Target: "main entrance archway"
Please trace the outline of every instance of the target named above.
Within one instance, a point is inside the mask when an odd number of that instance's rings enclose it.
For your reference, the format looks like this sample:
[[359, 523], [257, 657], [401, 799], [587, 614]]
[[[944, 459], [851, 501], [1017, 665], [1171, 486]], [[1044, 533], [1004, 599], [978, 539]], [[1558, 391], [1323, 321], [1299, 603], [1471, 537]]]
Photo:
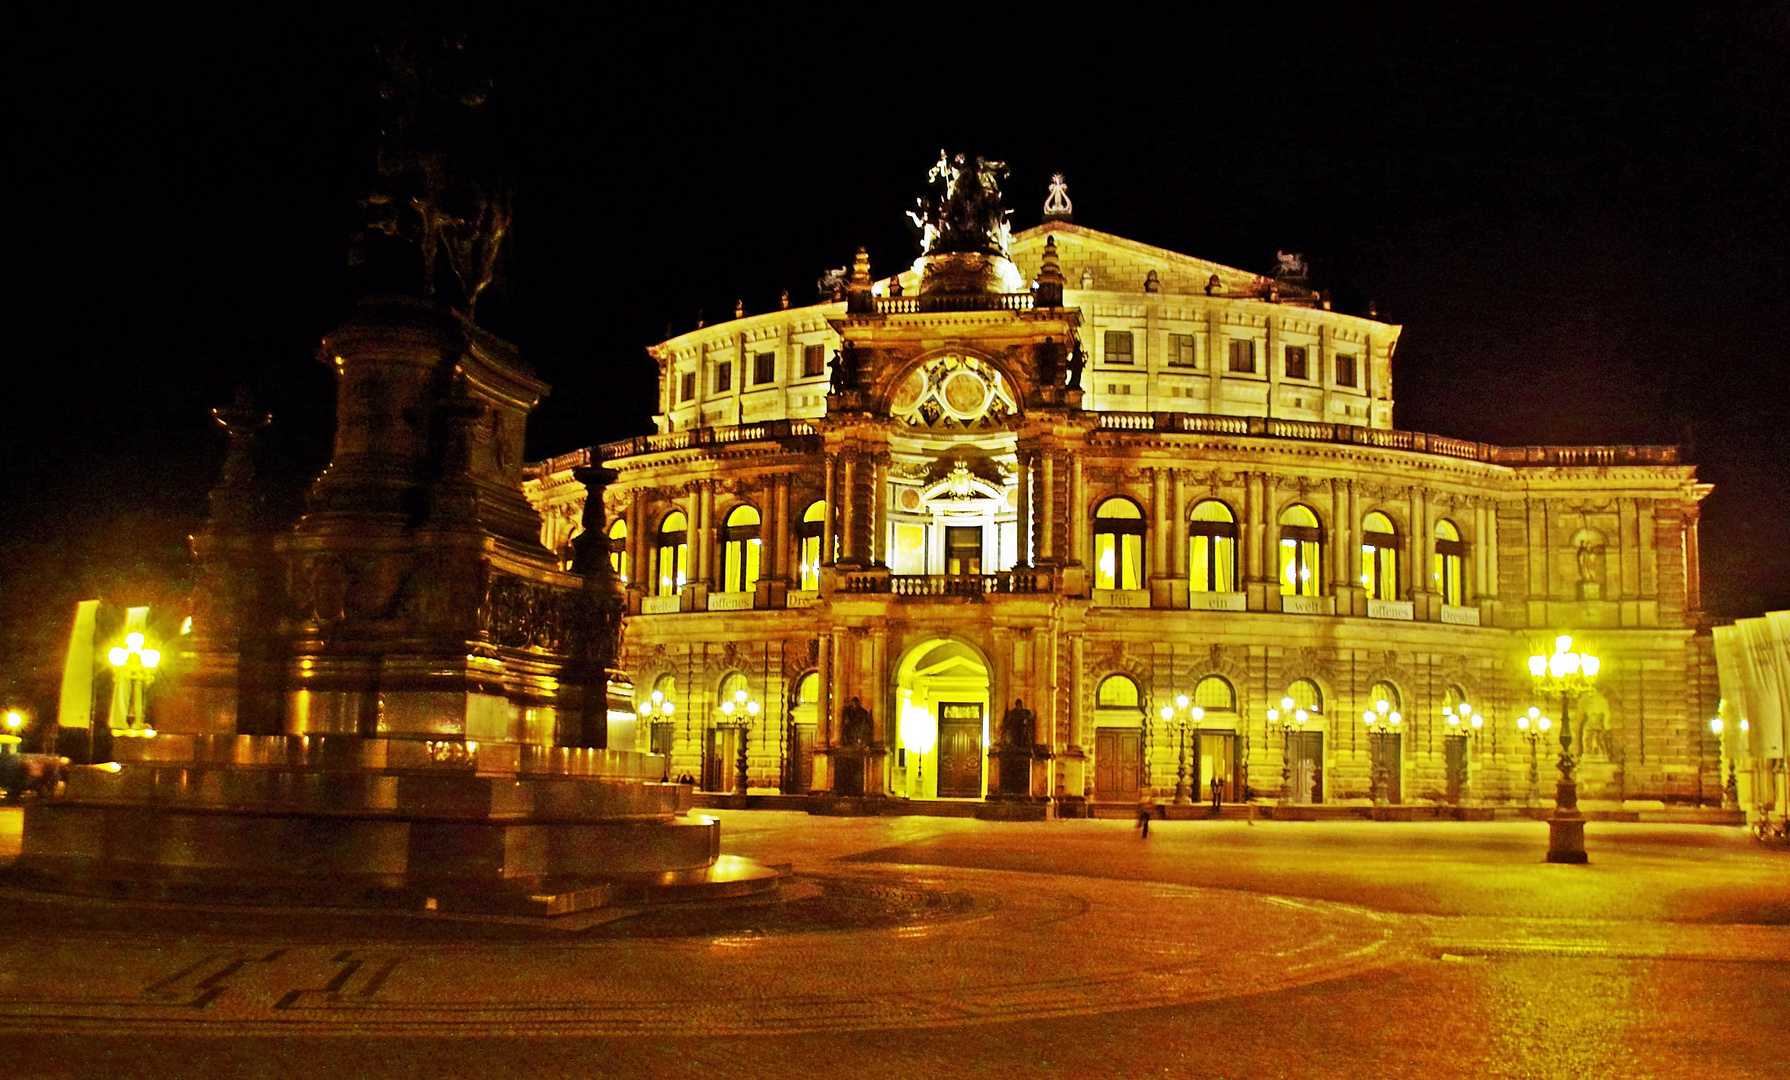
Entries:
[[989, 672], [981, 653], [962, 641], [936, 638], [911, 647], [896, 670], [896, 752], [891, 784], [892, 793], [910, 798], [980, 798], [986, 793], [986, 777], [983, 765], [989, 740]]

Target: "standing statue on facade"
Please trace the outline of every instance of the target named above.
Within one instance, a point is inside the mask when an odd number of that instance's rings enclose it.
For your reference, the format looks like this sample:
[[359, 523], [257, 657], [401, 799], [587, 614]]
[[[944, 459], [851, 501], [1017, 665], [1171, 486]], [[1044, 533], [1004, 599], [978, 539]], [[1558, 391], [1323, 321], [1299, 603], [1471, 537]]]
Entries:
[[1078, 335], [1074, 340], [1067, 364], [1067, 389], [1080, 391], [1082, 387], [1083, 372], [1086, 366], [1086, 357]]
[[1000, 729], [1002, 746], [1028, 749], [1035, 745], [1035, 714], [1024, 706], [1022, 699], [1016, 698], [1012, 707], [1006, 711], [1002, 719]]
[[841, 741], [845, 746], [862, 747], [869, 745], [873, 736], [873, 722], [870, 712], [862, 706], [860, 698], [854, 696], [841, 712]]

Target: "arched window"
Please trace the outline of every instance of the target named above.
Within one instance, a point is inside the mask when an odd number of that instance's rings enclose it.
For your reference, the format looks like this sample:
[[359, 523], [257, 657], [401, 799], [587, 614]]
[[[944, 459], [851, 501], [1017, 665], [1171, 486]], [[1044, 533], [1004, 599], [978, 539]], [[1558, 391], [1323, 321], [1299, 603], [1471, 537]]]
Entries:
[[1322, 532], [1316, 515], [1307, 507], [1295, 503], [1280, 514], [1280, 590], [1282, 595], [1319, 596], [1321, 591]]
[[1193, 508], [1189, 525], [1189, 588], [1196, 592], [1237, 592], [1237, 528], [1234, 515], [1228, 506], [1218, 500], [1203, 500]]
[[1103, 501], [1096, 510], [1094, 530], [1095, 589], [1137, 590], [1144, 588], [1144, 545], [1145, 523], [1142, 513], [1136, 504], [1125, 498], [1115, 497]]
[[1366, 720], [1370, 713], [1383, 720], [1396, 724], [1403, 722], [1401, 700], [1397, 687], [1385, 681], [1374, 683], [1370, 689], [1362, 715]]
[[760, 535], [761, 518], [757, 510], [749, 505], [739, 505], [727, 515], [722, 537], [724, 547], [723, 592], [747, 592], [753, 590], [759, 577], [762, 541]]
[[1388, 601], [1397, 599], [1397, 537], [1394, 525], [1384, 513], [1372, 512], [1363, 519], [1361, 543], [1361, 583], [1369, 599]]
[[813, 705], [819, 703], [819, 694], [820, 688], [818, 672], [811, 672], [802, 678], [798, 686], [797, 705]]
[[627, 545], [627, 526], [625, 518], [617, 518], [608, 531], [609, 562], [612, 569], [618, 576], [624, 585], [629, 584], [631, 568]]
[[1196, 684], [1193, 703], [1208, 712], [1236, 712], [1236, 697], [1234, 689], [1227, 679], [1216, 675], [1208, 675]]
[[747, 704], [751, 701], [749, 684], [747, 678], [739, 672], [732, 672], [724, 677], [717, 688], [716, 709], [718, 719], [729, 719], [744, 716]]
[[816, 500], [808, 505], [796, 530], [799, 541], [799, 566], [800, 588], [809, 591], [818, 590], [826, 507], [824, 501]]
[[[1472, 698], [1459, 685], [1450, 685], [1445, 689], [1442, 720], [1446, 727], [1445, 734], [1452, 735], [1468, 734], [1483, 726], [1483, 716], [1481, 708], [1472, 704]], [[1472, 722], [1475, 715], [1481, 716], [1481, 722], [1478, 726]]]
[[1119, 709], [1133, 711], [1140, 709], [1139, 692], [1136, 683], [1125, 675], [1112, 675], [1103, 680], [1098, 686], [1096, 701], [1098, 709]]
[[681, 511], [674, 511], [663, 520], [657, 537], [655, 567], [657, 578], [657, 594], [670, 596], [680, 591], [685, 584], [688, 570], [687, 518]]
[[1291, 702], [1290, 708], [1294, 710], [1303, 710], [1309, 714], [1321, 714], [1323, 710], [1323, 699], [1321, 689], [1311, 680], [1301, 679], [1293, 682], [1288, 686], [1280, 702], [1283, 711], [1289, 708], [1287, 702]]
[[1464, 566], [1465, 544], [1461, 541], [1458, 529], [1447, 519], [1437, 520], [1435, 530], [1433, 564], [1434, 586], [1444, 604], [1456, 606], [1464, 603]]

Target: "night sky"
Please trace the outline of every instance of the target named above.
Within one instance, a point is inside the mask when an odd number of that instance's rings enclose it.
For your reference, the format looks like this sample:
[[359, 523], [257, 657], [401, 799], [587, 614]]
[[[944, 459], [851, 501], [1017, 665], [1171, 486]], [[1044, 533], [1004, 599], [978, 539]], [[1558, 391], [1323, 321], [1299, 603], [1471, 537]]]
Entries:
[[[1281, 250], [1302, 251], [1342, 311], [1378, 310], [1405, 329], [1394, 367], [1397, 427], [1499, 443], [1686, 442], [1713, 494], [1702, 528], [1706, 607], [1727, 618], [1790, 606], [1790, 441], [1782, 417], [1789, 394], [1790, 14], [1784, 4], [1690, 5], [1672, 21], [1647, 22], [1633, 6], [1573, 5], [1573, 16], [1462, 15], [1440, 23], [1309, 13], [1281, 5], [1259, 18], [1055, 23], [1010, 7], [999, 20], [904, 6], [808, 8], [798, 23], [637, 13], [625, 24], [533, 21], [475, 9], [462, 20], [477, 59], [495, 81], [490, 107], [517, 182], [517, 228], [504, 282], [480, 306], [481, 323], [515, 341], [555, 391], [530, 426], [531, 458], [648, 430], [654, 372], [641, 347], [706, 318], [813, 298], [815, 277], [863, 244], [884, 274], [918, 253], [904, 215], [941, 147], [1008, 161], [1015, 228], [1037, 223], [1049, 173], [1066, 173], [1079, 224], [1258, 272]], [[246, 384], [275, 418], [264, 475], [289, 500], [326, 461], [333, 381], [312, 350], [354, 299], [344, 256], [377, 141], [375, 44], [390, 36], [394, 9], [281, 16], [88, 11], [66, 4], [16, 26], [9, 180], [14, 250], [0, 519], [0, 693], [52, 701], [68, 604], [81, 595], [164, 604], [188, 588], [184, 538], [201, 523], [224, 446], [206, 411]]]

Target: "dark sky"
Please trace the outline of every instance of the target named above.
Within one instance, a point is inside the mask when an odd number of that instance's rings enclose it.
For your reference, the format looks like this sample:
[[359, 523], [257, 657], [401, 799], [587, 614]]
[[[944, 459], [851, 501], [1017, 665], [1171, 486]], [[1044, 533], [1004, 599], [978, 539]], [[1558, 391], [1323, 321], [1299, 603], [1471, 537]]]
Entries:
[[[555, 390], [530, 430], [535, 457], [644, 430], [653, 376], [641, 346], [697, 319], [770, 307], [783, 287], [805, 303], [818, 273], [866, 243], [880, 271], [911, 260], [916, 248], [903, 216], [941, 146], [1009, 161], [1016, 228], [1036, 224], [1048, 174], [1068, 174], [1078, 223], [1259, 272], [1283, 249], [1303, 252], [1344, 311], [1377, 301], [1383, 317], [1406, 326], [1394, 373], [1399, 427], [1495, 442], [1692, 442], [1703, 477], [1716, 485], [1702, 529], [1707, 606], [1729, 617], [1790, 606], [1790, 440], [1783, 422], [1790, 306], [1785, 178], [1790, 167], [1790, 18], [1784, 4], [1689, 5], [1672, 21], [1647, 21], [1634, 6], [1572, 5], [1572, 14], [1457, 14], [1439, 22], [1276, 7], [1264, 16], [1139, 22], [1089, 7], [1063, 23], [1012, 7], [984, 20], [964, 9], [810, 7], [797, 21], [635, 13], [630, 23], [536, 22], [480, 9], [465, 19], [474, 52], [496, 81], [490, 106], [518, 184], [516, 237], [503, 291], [481, 304], [481, 321], [515, 341]], [[245, 383], [273, 413], [274, 477], [292, 489], [324, 463], [332, 405], [330, 377], [311, 350], [352, 301], [344, 265], [354, 199], [366, 189], [376, 134], [374, 44], [389, 34], [391, 9], [287, 15], [100, 11], [62, 4], [17, 26], [8, 163], [14, 260], [0, 513], [0, 666], [67, 591], [147, 598], [181, 587], [183, 537], [200, 522], [223, 448], [205, 412]]]

